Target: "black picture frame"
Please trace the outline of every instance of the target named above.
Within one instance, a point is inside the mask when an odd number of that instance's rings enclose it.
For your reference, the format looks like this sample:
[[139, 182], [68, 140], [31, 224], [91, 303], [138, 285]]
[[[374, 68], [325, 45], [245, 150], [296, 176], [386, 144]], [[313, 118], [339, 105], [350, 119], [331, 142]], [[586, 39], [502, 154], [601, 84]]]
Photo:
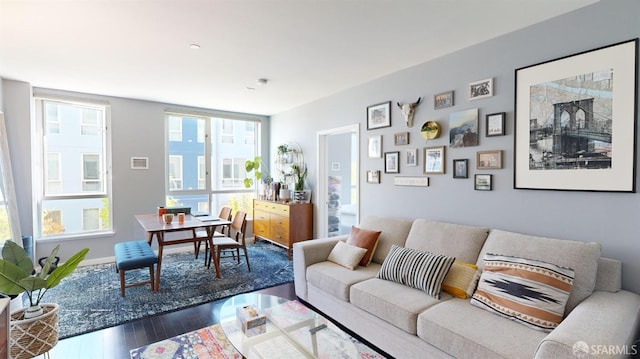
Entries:
[[501, 136], [505, 135], [505, 124], [506, 112], [500, 112], [499, 113], [487, 114], [486, 117], [485, 129], [486, 129], [485, 137]]
[[453, 162], [453, 178], [468, 178], [468, 159], [454, 159]]
[[395, 151], [393, 152], [385, 152], [384, 155], [384, 172], [387, 173], [399, 173], [400, 171], [400, 153], [399, 151]]
[[493, 175], [489, 174], [475, 174], [474, 179], [474, 190], [485, 191], [489, 191], [493, 190]]
[[514, 188], [521, 189], [605, 192], [636, 192], [636, 155], [638, 43], [638, 38], [521, 68], [515, 70], [514, 157]]
[[367, 107], [367, 130], [378, 129], [380, 128], [391, 127], [391, 101], [385, 102], [373, 105]]

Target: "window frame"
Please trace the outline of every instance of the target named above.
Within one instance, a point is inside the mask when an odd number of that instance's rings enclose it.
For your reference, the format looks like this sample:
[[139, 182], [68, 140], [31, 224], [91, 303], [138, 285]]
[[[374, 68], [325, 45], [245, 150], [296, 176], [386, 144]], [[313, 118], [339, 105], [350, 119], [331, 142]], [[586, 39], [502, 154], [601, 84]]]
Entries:
[[[34, 156], [33, 211], [34, 238], [37, 242], [56, 241], [63, 239], [78, 239], [94, 237], [98, 235], [113, 235], [113, 202], [112, 179], [112, 145], [111, 122], [111, 106], [109, 102], [96, 99], [87, 99], [80, 97], [59, 95], [43, 92], [36, 92], [33, 97], [36, 111], [36, 124], [34, 133], [37, 139], [34, 149], [36, 155]], [[46, 103], [57, 103], [58, 123], [62, 124], [60, 106], [74, 106], [84, 108], [92, 108], [103, 112], [103, 130], [98, 126], [97, 136], [101, 136], [102, 145], [99, 157], [99, 182], [102, 181], [99, 191], [77, 191], [78, 193], [46, 194], [47, 170], [47, 131], [49, 123], [46, 116]], [[75, 200], [79, 201], [101, 199], [105, 200], [108, 212], [108, 226], [97, 230], [85, 231], [81, 230], [70, 233], [62, 233], [50, 235], [43, 235], [44, 208], [43, 203], [47, 201], [58, 200]], [[82, 187], [84, 175], [82, 152], [78, 151], [80, 165], [79, 178]], [[82, 116], [78, 122], [79, 127], [78, 136], [87, 136], [81, 132], [83, 125]], [[62, 135], [67, 132], [61, 126], [55, 135]], [[65, 213], [60, 212], [61, 223], [64, 223]], [[81, 229], [83, 220], [81, 214], [78, 219]], [[64, 162], [61, 158], [59, 166], [61, 172]], [[58, 211], [57, 209], [49, 210]]]
[[[166, 167], [165, 174], [165, 192], [167, 199], [173, 196], [180, 197], [197, 195], [206, 196], [209, 213], [217, 214], [217, 209], [211, 207], [215, 202], [217, 195], [240, 193], [252, 193], [256, 199], [259, 186], [255, 185], [251, 188], [246, 188], [242, 185], [234, 188], [224, 188], [221, 183], [218, 189], [213, 189], [213, 183], [217, 180], [211, 168], [213, 152], [217, 151], [214, 147], [221, 145], [220, 143], [211, 144], [211, 137], [215, 130], [213, 125], [216, 120], [222, 120], [217, 128], [221, 140], [224, 136], [231, 138], [231, 142], [224, 143], [231, 146], [234, 142], [235, 130], [240, 122], [254, 122], [253, 133], [255, 140], [250, 144], [253, 148], [254, 157], [263, 152], [262, 143], [262, 128], [263, 116], [224, 114], [184, 110], [171, 110], [167, 109], [164, 114], [165, 118], [165, 163]], [[171, 190], [169, 182], [169, 130], [168, 121], [171, 116], [204, 120], [204, 149], [205, 187], [201, 189], [193, 189]], [[192, 208], [192, 212], [202, 212], [202, 206], [205, 202], [199, 202], [196, 208]], [[219, 176], [222, 176], [222, 156], [219, 160], [220, 170]], [[227, 120], [227, 132], [223, 132], [223, 124]], [[268, 168], [261, 169], [268, 172]], [[232, 129], [230, 134], [228, 128]]]

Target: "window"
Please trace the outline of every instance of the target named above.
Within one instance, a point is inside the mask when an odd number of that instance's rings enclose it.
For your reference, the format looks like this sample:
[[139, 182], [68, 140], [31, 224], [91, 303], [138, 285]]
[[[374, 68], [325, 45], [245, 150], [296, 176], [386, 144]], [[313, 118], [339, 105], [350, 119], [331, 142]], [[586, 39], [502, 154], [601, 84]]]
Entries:
[[[232, 119], [188, 114], [168, 113], [165, 115], [167, 122], [167, 132], [178, 126], [172, 121], [179, 121], [182, 129], [182, 141], [167, 141], [167, 148], [167, 206], [181, 206], [190, 207], [193, 213], [217, 213], [222, 206], [230, 206], [234, 211], [241, 210], [251, 213], [252, 203], [256, 193], [256, 188], [246, 189], [243, 183], [246, 173], [244, 166], [246, 159], [253, 159], [258, 153], [258, 144], [260, 123], [255, 120]], [[242, 139], [248, 127], [252, 129], [253, 141], [234, 141], [234, 138]]]
[[232, 144], [234, 139], [234, 130], [233, 121], [228, 119], [222, 119], [222, 143]]
[[83, 229], [85, 231], [91, 231], [100, 229], [100, 225], [99, 208], [89, 208], [87, 209], [83, 209], [83, 219], [82, 217]]
[[49, 194], [56, 194], [61, 193], [62, 189], [61, 173], [60, 162], [60, 153], [48, 153], [47, 156], [46, 168], [47, 180], [46, 185], [45, 192]]
[[38, 231], [42, 239], [83, 235], [87, 233], [111, 232], [111, 193], [110, 162], [109, 105], [89, 102], [49, 99], [36, 95], [37, 131], [42, 137], [38, 150], [42, 164], [33, 171], [43, 180], [34, 182], [38, 211], [42, 214], [37, 220]]
[[169, 141], [174, 141], [178, 142], [182, 141], [182, 122], [180, 118], [174, 117], [170, 117], [168, 123], [169, 121], [168, 127], [169, 125]]
[[101, 182], [101, 170], [100, 165], [101, 163], [99, 154], [82, 154], [83, 170], [82, 190], [85, 192], [91, 192], [100, 191], [102, 187]]
[[245, 144], [254, 144], [255, 142], [255, 130], [256, 124], [251, 122], [247, 122], [246, 124], [245, 131]]
[[81, 134], [84, 135], [97, 136], [99, 129], [99, 121], [97, 112], [89, 109], [83, 109], [81, 113], [82, 114], [81, 123]]
[[169, 180], [170, 190], [179, 190], [183, 189], [183, 175], [182, 156], [178, 155], [173, 155], [169, 157]]

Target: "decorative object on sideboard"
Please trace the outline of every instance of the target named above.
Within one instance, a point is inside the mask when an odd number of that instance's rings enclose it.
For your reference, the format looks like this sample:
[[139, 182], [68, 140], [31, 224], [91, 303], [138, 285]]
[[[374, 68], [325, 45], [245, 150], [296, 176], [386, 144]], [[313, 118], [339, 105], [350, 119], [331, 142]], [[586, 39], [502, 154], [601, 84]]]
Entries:
[[397, 105], [401, 110], [405, 120], [407, 127], [411, 128], [413, 125], [413, 121], [416, 107], [420, 104], [421, 100], [421, 97], [419, 97], [416, 102], [412, 103], [403, 103], [397, 102]]

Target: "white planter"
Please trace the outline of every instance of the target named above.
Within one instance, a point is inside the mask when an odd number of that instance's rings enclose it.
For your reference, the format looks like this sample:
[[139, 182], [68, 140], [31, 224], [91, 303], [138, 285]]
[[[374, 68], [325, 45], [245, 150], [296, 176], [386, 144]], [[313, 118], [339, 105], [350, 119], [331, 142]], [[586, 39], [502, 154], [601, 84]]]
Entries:
[[20, 309], [23, 308], [23, 293], [20, 293], [18, 296], [10, 300], [10, 312], [12, 312]]

